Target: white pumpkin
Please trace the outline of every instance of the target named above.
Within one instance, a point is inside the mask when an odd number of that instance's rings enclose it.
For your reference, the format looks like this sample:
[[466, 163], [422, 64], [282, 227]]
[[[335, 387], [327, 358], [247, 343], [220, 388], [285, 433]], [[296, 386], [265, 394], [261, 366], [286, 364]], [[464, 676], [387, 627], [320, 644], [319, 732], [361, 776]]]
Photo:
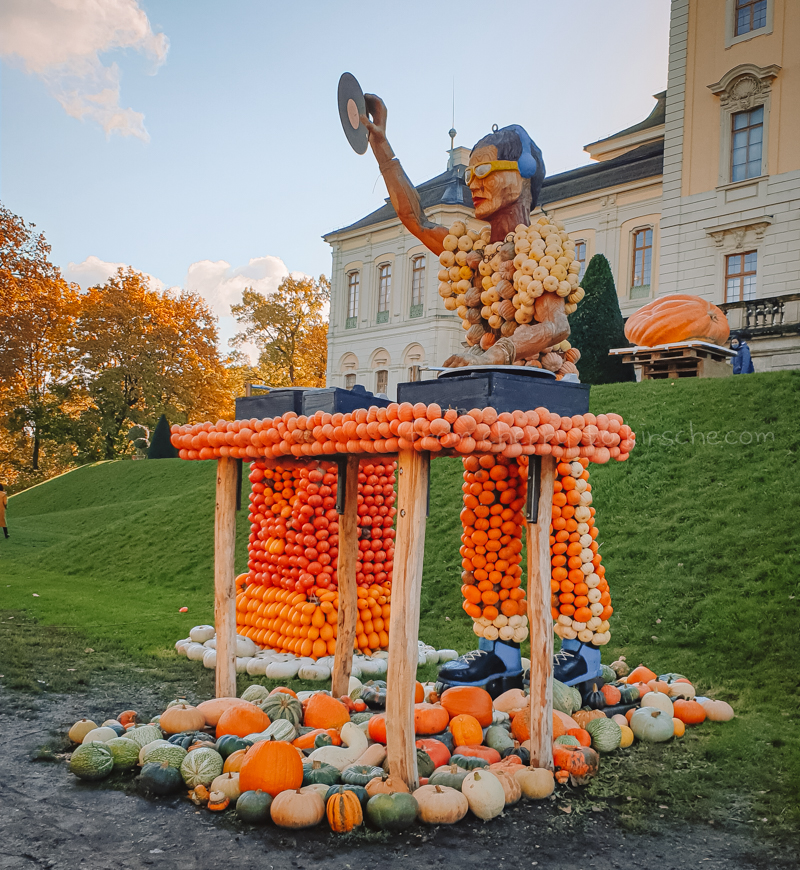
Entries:
[[673, 704], [669, 697], [665, 694], [661, 692], [648, 692], [641, 698], [640, 707], [652, 707], [661, 710], [672, 718], [674, 715]]
[[186, 649], [187, 658], [192, 661], [201, 661], [207, 650], [201, 643], [190, 643]]
[[113, 728], [101, 726], [88, 731], [83, 738], [81, 743], [97, 742], [106, 743], [110, 740], [120, 736]]
[[471, 811], [478, 817], [486, 821], [499, 815], [503, 812], [506, 802], [505, 791], [502, 784], [495, 775], [484, 769], [471, 771], [462, 782], [462, 794], [466, 797]]
[[247, 665], [253, 659], [250, 657], [237, 657], [236, 660], [236, 666], [235, 664], [237, 674], [247, 674]]
[[331, 671], [330, 667], [315, 664], [311, 665], [306, 664], [298, 669], [298, 678], [311, 681], [324, 681], [330, 679], [331, 675]]
[[202, 658], [202, 662], [204, 667], [208, 669], [215, 669], [216, 665], [217, 653], [215, 649], [207, 649]]
[[456, 789], [450, 787], [434, 785], [425, 785], [416, 790], [413, 795], [418, 804], [418, 819], [427, 824], [452, 824], [461, 820], [466, 814], [469, 808], [468, 799]]
[[627, 718], [621, 714], [614, 714], [611, 718], [615, 723], [621, 727], [627, 726], [628, 722]]
[[734, 713], [733, 709], [730, 705], [723, 701], [704, 698], [701, 703], [706, 713], [707, 719], [711, 721], [722, 722], [729, 721], [734, 717]]
[[216, 650], [217, 646], [216, 637], [206, 641], [202, 645], [208, 649], [212, 649]]
[[237, 634], [236, 639], [236, 653], [237, 657], [245, 657], [249, 658], [254, 656], [258, 651], [258, 646], [250, 638]]
[[229, 799], [231, 803], [235, 803], [238, 799], [241, 793], [239, 786], [239, 772], [229, 772], [222, 774], [214, 779], [209, 787], [209, 791], [218, 791], [224, 793]]
[[318, 761], [332, 765], [341, 771], [346, 767], [356, 762], [368, 748], [368, 739], [360, 727], [351, 722], [347, 722], [341, 727], [340, 735], [344, 746], [325, 746], [315, 749], [308, 757], [309, 762]]
[[186, 655], [186, 649], [191, 642], [191, 638], [185, 638], [187, 639], [182, 639], [176, 642], [174, 648], [179, 654]]
[[72, 726], [68, 733], [69, 739], [74, 743], [82, 743], [84, 736], [99, 727], [93, 720], [87, 719], [81, 719]]
[[348, 694], [349, 694], [362, 687], [361, 681], [351, 672], [348, 685]]
[[548, 797], [554, 792], [555, 782], [553, 771], [543, 768], [537, 768], [522, 767], [514, 772], [514, 776], [520, 786], [523, 795], [527, 798], [533, 800], [540, 800]]
[[676, 699], [680, 698], [690, 700], [695, 698], [696, 694], [696, 690], [690, 683], [684, 682], [676, 682], [669, 685], [669, 697], [672, 699]]
[[438, 649], [438, 654], [439, 664], [457, 659], [459, 655], [457, 651], [452, 649]]
[[190, 640], [196, 643], [203, 643], [208, 640], [212, 639], [215, 635], [215, 630], [213, 626], [209, 625], [199, 625], [191, 629], [190, 634]]
[[266, 669], [265, 676], [269, 679], [284, 681], [295, 678], [299, 670], [299, 663], [293, 658], [287, 661], [276, 661], [269, 664]]

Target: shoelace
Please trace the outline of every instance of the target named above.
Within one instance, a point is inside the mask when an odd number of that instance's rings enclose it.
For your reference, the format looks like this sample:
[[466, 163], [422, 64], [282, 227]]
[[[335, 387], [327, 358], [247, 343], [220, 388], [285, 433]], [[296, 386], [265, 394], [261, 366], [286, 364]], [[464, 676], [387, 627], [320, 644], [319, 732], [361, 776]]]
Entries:
[[560, 664], [573, 659], [575, 654], [571, 651], [564, 650], [560, 650], [554, 657], [556, 664]]
[[462, 656], [462, 660], [470, 662], [485, 655], [487, 651], [479, 650], [474, 650], [467, 653]]

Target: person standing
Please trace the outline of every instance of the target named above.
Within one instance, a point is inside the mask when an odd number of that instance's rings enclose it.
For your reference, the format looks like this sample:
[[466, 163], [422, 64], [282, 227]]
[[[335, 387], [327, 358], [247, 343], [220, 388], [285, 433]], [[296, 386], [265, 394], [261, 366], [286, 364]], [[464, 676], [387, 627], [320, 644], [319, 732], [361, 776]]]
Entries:
[[733, 375], [754, 373], [754, 368], [749, 347], [745, 339], [733, 336], [730, 343], [731, 349], [736, 351], [736, 355], [733, 359], [732, 363], [733, 367]]
[[6, 511], [8, 496], [2, 483], [0, 483], [0, 525], [2, 528], [5, 539], [10, 538], [6, 524]]

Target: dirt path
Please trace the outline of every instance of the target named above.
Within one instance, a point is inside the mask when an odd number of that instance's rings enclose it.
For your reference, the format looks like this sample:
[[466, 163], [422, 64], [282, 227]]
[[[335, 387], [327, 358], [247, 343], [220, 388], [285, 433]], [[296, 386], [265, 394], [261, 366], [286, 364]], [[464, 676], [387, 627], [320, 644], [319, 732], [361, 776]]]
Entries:
[[119, 698], [135, 698], [141, 710], [159, 709], [155, 697], [145, 692], [121, 692], [117, 686], [112, 693], [92, 691], [91, 697], [46, 695], [36, 698], [0, 690], [0, 771], [4, 808], [0, 821], [0, 870], [34, 868], [131, 870], [148, 866], [168, 870], [214, 870], [233, 866], [240, 870], [298, 870], [322, 866], [335, 870], [388, 867], [397, 870], [437, 867], [482, 868], [547, 868], [551, 870], [603, 870], [635, 868], [730, 870], [777, 867], [775, 860], [743, 830], [719, 830], [703, 824], [687, 826], [656, 819], [651, 834], [633, 834], [618, 827], [611, 808], [579, 818], [564, 813], [555, 802], [521, 804], [488, 825], [474, 820], [453, 827], [429, 829], [417, 826], [403, 835], [360, 834], [354, 837], [335, 837], [323, 827], [294, 834], [273, 827], [243, 828], [230, 813], [215, 815], [197, 809], [183, 797], [151, 801], [138, 796], [132, 778], [117, 786], [83, 784], [68, 772], [64, 758], [34, 761], [43, 746], [56, 746], [73, 722], [87, 713], [100, 722], [120, 707]]

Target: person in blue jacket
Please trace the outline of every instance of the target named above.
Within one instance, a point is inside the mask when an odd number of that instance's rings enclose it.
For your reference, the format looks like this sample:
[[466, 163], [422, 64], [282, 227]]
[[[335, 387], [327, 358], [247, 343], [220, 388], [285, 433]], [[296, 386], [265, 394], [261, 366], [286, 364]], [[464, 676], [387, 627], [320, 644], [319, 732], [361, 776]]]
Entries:
[[751, 357], [750, 349], [746, 341], [738, 336], [734, 335], [731, 339], [730, 345], [732, 350], [736, 351], [736, 355], [733, 359], [733, 375], [754, 373], [754, 368]]

